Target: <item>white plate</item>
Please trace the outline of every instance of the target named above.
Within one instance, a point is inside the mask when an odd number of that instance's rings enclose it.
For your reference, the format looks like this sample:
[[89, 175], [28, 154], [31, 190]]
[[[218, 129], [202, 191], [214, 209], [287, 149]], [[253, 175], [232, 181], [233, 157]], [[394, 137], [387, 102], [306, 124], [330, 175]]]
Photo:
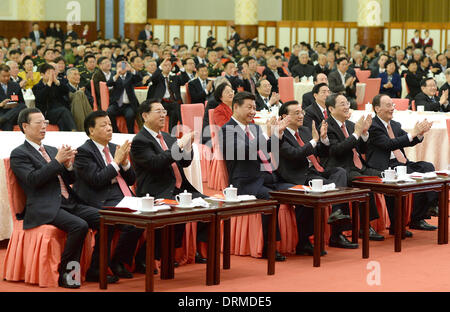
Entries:
[[306, 190], [306, 192], [313, 193], [323, 193], [327, 191], [326, 189], [319, 190], [315, 190], [309, 189], [311, 190]]
[[236, 199], [234, 200], [223, 200], [223, 202], [228, 203], [234, 203], [241, 202], [241, 199]]
[[175, 207], [182, 209], [188, 209], [196, 207], [197, 206], [193, 203], [191, 204], [186, 206], [176, 205]]
[[232, 203], [241, 202], [242, 200], [242, 199], [230, 200], [221, 199], [221, 198], [210, 197], [208, 198], [207, 199], [215, 201], [219, 201], [228, 203]]
[[392, 180], [388, 180], [384, 178], [382, 178], [382, 182], [388, 183], [392, 183], [399, 182], [399, 180], [397, 179]]

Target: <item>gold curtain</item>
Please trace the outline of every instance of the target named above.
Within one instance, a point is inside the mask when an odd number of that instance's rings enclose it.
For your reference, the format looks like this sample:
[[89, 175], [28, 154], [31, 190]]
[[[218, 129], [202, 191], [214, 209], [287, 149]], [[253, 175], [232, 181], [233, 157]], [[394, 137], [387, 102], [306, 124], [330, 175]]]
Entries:
[[283, 0], [282, 5], [282, 19], [285, 20], [310, 21], [342, 21], [343, 15], [343, 0]]
[[450, 0], [390, 0], [390, 22], [430, 22], [443, 23], [450, 22]]

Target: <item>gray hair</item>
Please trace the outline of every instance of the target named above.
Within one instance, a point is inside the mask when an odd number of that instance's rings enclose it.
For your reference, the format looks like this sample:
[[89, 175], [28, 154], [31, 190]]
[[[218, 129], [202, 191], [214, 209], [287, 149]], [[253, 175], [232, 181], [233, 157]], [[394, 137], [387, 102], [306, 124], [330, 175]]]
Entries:
[[400, 49], [396, 51], [396, 55], [405, 55], [404, 51]]
[[309, 55], [307, 51], [302, 50], [302, 52], [301, 50], [298, 54], [298, 57], [301, 57], [303, 55], [307, 55], [309, 58]]
[[421, 55], [422, 57], [423, 54], [421, 49], [416, 49], [412, 52], [415, 54]]
[[227, 83], [231, 86], [230, 82], [228, 80], [225, 76], [220, 76], [216, 78], [214, 82], [214, 88], [218, 88], [216, 87], [223, 83]]
[[79, 70], [75, 67], [71, 67], [73, 68], [69, 68], [66, 72], [66, 76], [68, 76], [72, 74], [74, 72]]
[[10, 67], [11, 69], [11, 65], [15, 64], [18, 65], [17, 62], [11, 60], [7, 62], [6, 61], [6, 65]]
[[444, 72], [445, 75], [450, 75], [450, 68], [447, 68]]

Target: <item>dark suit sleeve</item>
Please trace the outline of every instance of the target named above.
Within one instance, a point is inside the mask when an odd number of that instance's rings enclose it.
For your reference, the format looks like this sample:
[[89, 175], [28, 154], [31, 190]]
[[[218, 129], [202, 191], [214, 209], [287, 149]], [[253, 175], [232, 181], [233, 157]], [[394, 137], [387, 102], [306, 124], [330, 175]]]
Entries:
[[345, 87], [343, 85], [338, 73], [337, 72], [337, 75], [333, 74], [330, 74], [328, 78], [329, 82], [329, 87], [332, 92], [337, 93], [345, 91]]
[[334, 156], [339, 158], [343, 157], [347, 154], [352, 152], [352, 149], [357, 147], [358, 143], [358, 140], [351, 133], [344, 141], [340, 142], [338, 136], [335, 131], [329, 129], [328, 133], [328, 137], [330, 142], [330, 157]]
[[47, 110], [46, 104], [50, 93], [51, 88], [47, 85], [45, 85], [41, 80], [41, 82], [35, 85], [32, 89], [33, 93], [35, 96], [36, 102], [36, 107], [40, 109], [44, 114]]
[[310, 142], [306, 143], [302, 148], [300, 145], [294, 146], [290, 144], [286, 138], [285, 139], [286, 134], [284, 134], [280, 146], [280, 155], [281, 155], [285, 158], [292, 161], [297, 161], [302, 160], [311, 155], [314, 153], [314, 149], [311, 144]]
[[406, 132], [402, 130], [398, 133], [394, 139], [389, 138], [386, 131], [381, 128], [381, 127], [376, 125], [372, 125], [369, 130], [369, 144], [374, 146], [380, 149], [385, 150], [390, 152], [399, 149], [406, 147], [413, 146], [420, 142], [416, 137], [411, 143]]

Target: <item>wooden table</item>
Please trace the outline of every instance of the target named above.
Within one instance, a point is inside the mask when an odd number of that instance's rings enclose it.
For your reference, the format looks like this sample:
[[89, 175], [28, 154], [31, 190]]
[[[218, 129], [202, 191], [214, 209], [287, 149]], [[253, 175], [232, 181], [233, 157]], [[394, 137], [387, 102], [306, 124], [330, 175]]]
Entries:
[[448, 196], [450, 178], [438, 178], [432, 179], [428, 179], [411, 182], [390, 183], [376, 182], [353, 181], [353, 185], [357, 187], [362, 187], [369, 188], [374, 192], [396, 197], [395, 198], [395, 243], [394, 248], [395, 252], [401, 252], [401, 240], [405, 238], [406, 228], [404, 217], [403, 217], [406, 206], [406, 196], [410, 194], [431, 191], [435, 191], [440, 193], [439, 198], [438, 234], [438, 244], [448, 244]]
[[270, 215], [268, 234], [268, 239], [267, 254], [268, 262], [267, 275], [275, 275], [276, 226], [277, 218], [276, 209], [278, 205], [278, 202], [274, 200], [253, 200], [251, 201], [245, 201], [238, 203], [227, 203], [221, 202], [213, 204], [212, 210], [213, 208], [216, 212], [215, 221], [216, 224], [215, 229], [216, 230], [215, 237], [216, 241], [215, 256], [215, 265], [214, 284], [216, 285], [220, 283], [220, 250], [221, 242], [220, 223], [223, 219], [223, 270], [230, 269], [230, 218], [233, 217], [257, 213], [268, 214]]
[[163, 228], [161, 239], [161, 279], [174, 279], [174, 232], [173, 225], [191, 222], [199, 221], [208, 223], [208, 250], [206, 270], [206, 285], [214, 285], [215, 235], [215, 219], [216, 215], [214, 210], [209, 208], [203, 208], [183, 209], [173, 208], [169, 211], [163, 211], [154, 213], [150, 212], [137, 214], [129, 212], [122, 212], [111, 210], [100, 210], [101, 217], [100, 222], [100, 289], [107, 289], [107, 284], [106, 280], [107, 272], [107, 225], [122, 224], [129, 224], [146, 230], [146, 276], [145, 289], [148, 293], [154, 291], [154, 277], [153, 279], [154, 263], [155, 238], [154, 231], [158, 228]]
[[320, 267], [320, 252], [325, 249], [324, 238], [324, 210], [327, 206], [335, 204], [352, 202], [356, 203], [352, 207], [352, 242], [357, 244], [358, 240], [359, 229], [358, 231], [359, 204], [363, 202], [362, 219], [363, 239], [362, 258], [369, 258], [369, 190], [344, 187], [342, 187], [335, 191], [329, 191], [322, 193], [311, 193], [295, 190], [273, 191], [269, 194], [280, 203], [300, 205], [313, 208], [314, 210], [314, 244], [313, 267]]

